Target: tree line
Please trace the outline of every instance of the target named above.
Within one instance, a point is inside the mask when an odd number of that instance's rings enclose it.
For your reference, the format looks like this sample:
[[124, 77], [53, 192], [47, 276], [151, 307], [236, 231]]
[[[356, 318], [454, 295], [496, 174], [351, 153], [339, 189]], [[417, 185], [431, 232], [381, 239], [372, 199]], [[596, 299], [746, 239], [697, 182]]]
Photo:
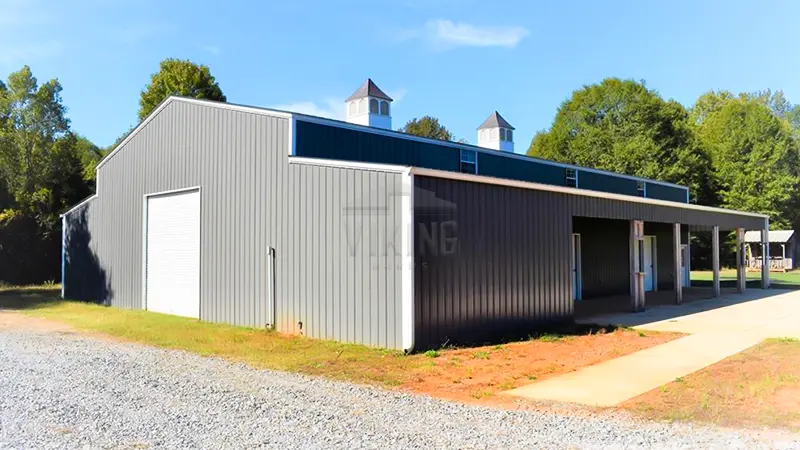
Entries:
[[796, 228], [800, 223], [798, 187], [800, 183], [800, 105], [792, 105], [780, 90], [736, 94], [726, 91], [712, 91], [702, 94], [690, 109], [673, 100], [665, 100], [642, 82], [610, 78], [576, 91], [559, 107], [551, 127], [536, 134], [528, 150], [528, 155], [681, 184], [689, 186], [693, 203], [769, 214], [772, 229]]
[[[800, 105], [792, 105], [780, 90], [733, 94], [724, 90], [706, 92], [689, 108], [673, 100], [666, 100], [642, 81], [608, 78], [599, 83], [582, 87], [561, 104], [550, 127], [537, 133], [526, 152], [530, 156], [686, 185], [690, 188], [690, 202], [699, 204], [769, 214], [771, 229], [798, 229], [800, 225], [800, 156]], [[452, 134], [434, 118], [426, 116], [409, 122], [401, 131], [433, 138], [452, 140]], [[692, 267], [709, 268], [710, 236], [701, 233], [693, 238]], [[732, 235], [724, 239], [721, 255], [723, 264], [733, 265], [735, 248]]]
[[[794, 228], [800, 225], [799, 196], [800, 106], [789, 103], [780, 90], [736, 94], [726, 91], [709, 91], [688, 108], [673, 100], [665, 100], [643, 82], [610, 78], [575, 91], [558, 109], [551, 127], [536, 134], [527, 152], [531, 156], [688, 185], [693, 203], [759, 212], [771, 215], [772, 228]], [[61, 97], [62, 87], [56, 78], [40, 84], [27, 65], [0, 83], [0, 283], [23, 284], [60, 279], [61, 225], [59, 215], [95, 191], [95, 165], [127, 136], [133, 125], [111, 145], [102, 149], [73, 129]], [[143, 120], [171, 94], [226, 102], [226, 98], [208, 67], [185, 60], [165, 59], [140, 93], [138, 120]], [[436, 117], [426, 116], [410, 120], [399, 131], [426, 137], [456, 141], [456, 137]]]

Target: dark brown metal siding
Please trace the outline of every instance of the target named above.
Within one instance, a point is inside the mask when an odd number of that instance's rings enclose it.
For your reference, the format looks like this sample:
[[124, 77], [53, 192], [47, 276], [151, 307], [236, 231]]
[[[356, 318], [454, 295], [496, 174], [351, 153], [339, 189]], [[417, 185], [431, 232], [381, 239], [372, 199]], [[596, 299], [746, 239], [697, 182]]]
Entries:
[[[479, 341], [522, 330], [532, 331], [539, 324], [573, 320], [570, 256], [573, 217], [585, 217], [652, 222], [689, 224], [697, 228], [719, 225], [723, 229], [737, 228], [758, 229], [764, 226], [764, 220], [756, 217], [650, 205], [614, 199], [591, 197], [416, 175], [414, 179], [415, 311], [415, 336], [418, 348], [434, 347], [447, 342]], [[671, 234], [658, 229], [659, 285], [671, 274]], [[628, 257], [618, 263], [627, 275]], [[626, 253], [628, 246], [620, 241]]]
[[545, 322], [570, 321], [572, 316], [571, 282], [569, 277], [571, 217], [557, 198], [546, 193], [505, 187], [415, 176], [415, 306], [416, 340], [418, 348], [436, 347], [446, 342], [474, 342], [532, 327]]
[[581, 256], [582, 294], [583, 298], [588, 298], [628, 293], [630, 276], [629, 271], [629, 221], [576, 217], [573, 220], [573, 232], [581, 234]]

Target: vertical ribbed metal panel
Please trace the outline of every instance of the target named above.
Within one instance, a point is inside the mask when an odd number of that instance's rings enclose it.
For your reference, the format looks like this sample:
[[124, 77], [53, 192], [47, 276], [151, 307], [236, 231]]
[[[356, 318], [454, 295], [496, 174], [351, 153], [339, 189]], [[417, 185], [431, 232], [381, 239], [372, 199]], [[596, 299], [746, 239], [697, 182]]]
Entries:
[[106, 274], [110, 288], [108, 300], [111, 305], [126, 308], [140, 308], [142, 304], [143, 201], [144, 195], [199, 185], [201, 192], [201, 316], [203, 320], [249, 326], [263, 326], [268, 322], [269, 294], [266, 279], [270, 246], [276, 246], [275, 225], [268, 220], [283, 202], [284, 192], [269, 189], [268, 184], [272, 177], [262, 171], [286, 172], [287, 134], [288, 120], [174, 101], [163, 110], [100, 169], [96, 220], [92, 221], [92, 239], [98, 243], [98, 256]]
[[[97, 291], [100, 301], [122, 308], [142, 308], [143, 203], [146, 194], [197, 186], [201, 188], [201, 320], [261, 328], [273, 320], [269, 280], [270, 248], [276, 249], [276, 326], [280, 331], [391, 348], [401, 348], [401, 271], [394, 267], [398, 256], [386, 250], [399, 235], [402, 174], [289, 164], [290, 126], [288, 119], [183, 102], [174, 100], [99, 169], [99, 197], [67, 216], [68, 227], [84, 227], [85, 234], [66, 250], [76, 263], [67, 266], [68, 297], [88, 298], [80, 289]], [[93, 260], [97, 281], [82, 280], [77, 270]]]
[[572, 225], [568, 209], [549, 194], [506, 187], [417, 176], [415, 180], [415, 313], [417, 345], [422, 348], [441, 345], [445, 342], [463, 342], [487, 339], [547, 322], [571, 321], [572, 317], [569, 247]]
[[[658, 285], [669, 287], [673, 276], [670, 223], [682, 223], [700, 227], [715, 223], [724, 228], [745, 227], [762, 228], [764, 220], [754, 217], [650, 205], [613, 199], [590, 197], [415, 175], [415, 200], [415, 209], [415, 304], [416, 338], [420, 348], [440, 345], [445, 342], [472, 341], [492, 338], [519, 330], [530, 330], [538, 324], [571, 321], [574, 308], [572, 297], [570, 258], [573, 217], [576, 222], [576, 230], [586, 234], [583, 243], [584, 292], [590, 295], [604, 295], [628, 292], [628, 220], [645, 220], [645, 233], [657, 236]], [[457, 252], [443, 255], [440, 246], [449, 236], [442, 237], [441, 224], [451, 222], [456, 224]], [[470, 281], [460, 284], [461, 277]]]
[[576, 217], [573, 220], [573, 232], [581, 234], [581, 254], [582, 294], [583, 298], [588, 299], [593, 297], [615, 295], [628, 293], [630, 276], [629, 269], [629, 221]]
[[278, 298], [278, 325], [282, 331], [302, 333], [312, 337], [362, 343], [374, 346], [400, 349], [402, 344], [400, 321], [402, 273], [397, 265], [401, 255], [394, 253], [399, 250], [400, 202], [402, 194], [402, 175], [397, 173], [295, 164], [290, 164], [290, 176], [296, 180], [295, 189], [287, 194], [288, 214], [292, 215], [291, 224], [295, 229], [282, 247], [287, 260], [280, 263], [290, 270], [280, 280]]

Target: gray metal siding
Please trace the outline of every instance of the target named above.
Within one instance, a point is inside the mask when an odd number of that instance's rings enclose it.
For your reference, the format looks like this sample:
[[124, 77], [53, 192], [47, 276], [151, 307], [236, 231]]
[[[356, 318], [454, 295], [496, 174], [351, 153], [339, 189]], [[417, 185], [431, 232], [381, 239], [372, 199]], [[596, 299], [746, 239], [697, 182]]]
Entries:
[[[276, 248], [276, 273], [277, 329], [286, 332], [392, 348], [400, 348], [400, 271], [387, 269], [389, 265], [370, 267], [375, 260], [362, 246], [350, 253], [342, 234], [349, 233], [371, 245], [388, 240], [384, 233], [400, 221], [399, 202], [380, 200], [400, 191], [401, 175], [348, 169], [300, 166], [288, 163], [290, 135], [289, 119], [175, 101], [168, 105], [98, 170], [98, 197], [92, 201], [87, 225], [91, 249], [108, 287], [101, 301], [123, 308], [142, 308], [142, 267], [143, 203], [145, 194], [196, 186], [201, 187], [201, 320], [261, 328], [271, 321], [269, 282], [270, 247]], [[386, 205], [386, 214], [370, 220], [358, 219], [370, 227], [350, 231], [344, 209], [376, 205]], [[69, 222], [79, 217], [74, 211], [66, 217]], [[73, 274], [67, 270], [68, 292]]]
[[288, 224], [294, 230], [287, 244], [279, 247], [279, 270], [283, 269], [282, 281], [289, 284], [281, 291], [279, 283], [278, 330], [300, 332], [298, 323], [303, 322], [303, 333], [313, 337], [399, 349], [402, 343], [401, 320], [401, 272], [398, 268], [400, 241], [402, 175], [394, 173], [293, 164], [288, 166], [292, 174], [294, 190], [290, 195], [293, 212]]
[[97, 259], [98, 241], [92, 237], [89, 227], [93, 216], [97, 211], [96, 203], [90, 201], [71, 212], [64, 222], [64, 268], [63, 275], [64, 297], [99, 303], [106, 301], [110, 287], [108, 276]]

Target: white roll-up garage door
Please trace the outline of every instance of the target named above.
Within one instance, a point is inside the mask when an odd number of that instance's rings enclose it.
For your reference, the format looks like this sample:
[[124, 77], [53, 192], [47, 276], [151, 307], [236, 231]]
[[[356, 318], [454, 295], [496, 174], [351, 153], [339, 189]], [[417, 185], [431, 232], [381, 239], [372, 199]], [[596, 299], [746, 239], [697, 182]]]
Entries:
[[169, 194], [147, 197], [146, 244], [146, 310], [189, 317], [199, 318], [200, 220], [200, 190], [192, 190]]

